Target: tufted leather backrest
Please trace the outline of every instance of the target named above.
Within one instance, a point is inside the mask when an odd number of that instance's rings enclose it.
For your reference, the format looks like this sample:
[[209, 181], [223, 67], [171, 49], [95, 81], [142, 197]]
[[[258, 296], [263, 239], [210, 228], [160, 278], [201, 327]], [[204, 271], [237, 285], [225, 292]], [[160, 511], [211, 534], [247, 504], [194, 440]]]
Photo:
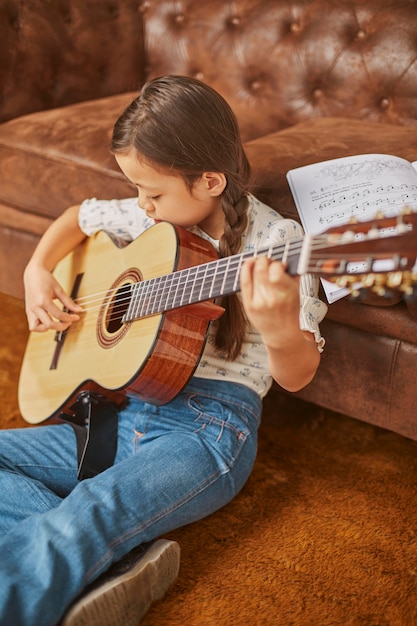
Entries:
[[0, 0], [0, 122], [30, 112], [47, 109], [136, 89], [143, 82], [145, 67], [142, 28], [142, 17], [139, 0]]
[[0, 0], [0, 121], [35, 111], [138, 89], [147, 77], [170, 73], [196, 76], [214, 86], [229, 100], [239, 119], [244, 139], [251, 139], [313, 117], [328, 116], [352, 117], [398, 124], [417, 124], [417, 0]]
[[417, 124], [417, 1], [413, 0], [191, 0], [185, 2], [171, 0], [146, 0], [143, 4], [146, 36], [148, 75], [152, 77], [165, 73], [181, 73], [202, 79], [216, 88], [228, 99], [239, 118], [244, 138], [250, 139], [313, 117], [328, 116], [344, 116], [400, 124]]

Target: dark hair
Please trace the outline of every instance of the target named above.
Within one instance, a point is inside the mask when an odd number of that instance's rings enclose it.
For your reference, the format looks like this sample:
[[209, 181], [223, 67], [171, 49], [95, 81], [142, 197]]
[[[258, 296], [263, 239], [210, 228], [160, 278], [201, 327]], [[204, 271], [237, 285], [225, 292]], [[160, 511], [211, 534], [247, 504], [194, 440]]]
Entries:
[[[139, 155], [154, 165], [182, 176], [190, 189], [205, 171], [221, 172], [226, 176], [227, 185], [221, 197], [222, 208], [225, 216], [224, 232], [219, 243], [221, 257], [240, 252], [241, 238], [247, 224], [247, 195], [249, 191], [250, 166], [243, 147], [236, 118], [229, 105], [219, 93], [201, 81], [189, 77], [169, 75], [157, 78], [145, 84], [140, 94], [128, 107], [114, 125], [111, 147], [112, 152], [119, 153], [135, 148]], [[224, 315], [219, 319], [216, 334], [216, 347], [224, 353], [227, 358], [234, 359], [240, 351], [247, 323], [240, 301], [235, 294], [223, 298], [222, 304], [226, 310]]]

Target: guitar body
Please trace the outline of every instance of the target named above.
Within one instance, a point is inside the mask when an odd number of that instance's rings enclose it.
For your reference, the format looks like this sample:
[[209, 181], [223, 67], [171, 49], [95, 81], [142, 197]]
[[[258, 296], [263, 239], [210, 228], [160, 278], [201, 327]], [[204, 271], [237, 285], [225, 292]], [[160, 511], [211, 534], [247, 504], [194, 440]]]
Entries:
[[56, 421], [62, 412], [71, 412], [71, 408], [80, 392], [86, 390], [101, 394], [120, 405], [127, 395], [134, 395], [155, 404], [163, 404], [172, 399], [185, 385], [197, 366], [203, 349], [210, 320], [219, 316], [219, 308], [211, 302], [196, 304], [122, 323], [121, 317], [127, 306], [126, 290], [130, 289], [129, 285], [217, 259], [217, 254], [210, 243], [168, 223], [160, 223], [149, 229], [125, 248], [117, 248], [104, 232], [89, 239], [59, 263], [53, 274], [68, 294], [72, 294], [84, 306], [83, 301], [89, 301], [81, 318], [66, 331], [62, 342], [56, 340], [57, 332], [30, 333], [22, 365], [19, 383], [19, 406], [23, 417], [28, 423], [37, 424], [46, 420]]
[[312, 274], [329, 279], [355, 293], [358, 283], [381, 296], [391, 289], [399, 290], [408, 298], [416, 297], [417, 213], [404, 213], [395, 218], [382, 218], [329, 229], [323, 234], [305, 237], [220, 259], [210, 242], [163, 221], [149, 229], [125, 248], [117, 248], [103, 232], [89, 239], [61, 262], [54, 273], [59, 283], [85, 309], [79, 322], [73, 323], [65, 333], [30, 333], [19, 381], [19, 404], [23, 419], [33, 424], [58, 419], [64, 413], [73, 417], [75, 403], [81, 392], [99, 394], [121, 406], [127, 395], [133, 395], [153, 404], [164, 404], [177, 395], [193, 374], [203, 351], [209, 322], [221, 316], [223, 309], [214, 303], [214, 298], [239, 291], [240, 269], [246, 258], [261, 254], [273, 260], [285, 260], [289, 274]]

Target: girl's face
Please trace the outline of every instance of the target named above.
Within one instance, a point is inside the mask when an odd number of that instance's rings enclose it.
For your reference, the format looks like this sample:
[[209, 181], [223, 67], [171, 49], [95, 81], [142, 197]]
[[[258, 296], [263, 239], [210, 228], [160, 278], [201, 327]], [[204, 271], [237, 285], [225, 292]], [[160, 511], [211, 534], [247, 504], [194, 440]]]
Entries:
[[136, 187], [138, 191], [138, 206], [146, 211], [147, 216], [159, 221], [166, 221], [185, 228], [197, 225], [213, 238], [219, 239], [223, 232], [224, 224], [224, 216], [221, 206], [221, 195], [226, 185], [226, 179], [222, 173], [204, 172], [199, 180], [195, 182], [190, 190], [183, 178], [177, 174], [172, 174], [165, 173], [138, 159], [137, 152], [133, 148], [128, 152], [115, 154], [115, 158], [120, 168], [125, 175]]

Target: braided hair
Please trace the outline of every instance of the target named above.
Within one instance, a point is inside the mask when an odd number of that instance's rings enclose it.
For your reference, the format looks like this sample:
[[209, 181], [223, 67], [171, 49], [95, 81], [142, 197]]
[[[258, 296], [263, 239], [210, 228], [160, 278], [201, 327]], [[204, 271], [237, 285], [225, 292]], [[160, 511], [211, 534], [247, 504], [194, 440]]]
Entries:
[[[170, 172], [182, 176], [190, 190], [205, 171], [222, 172], [228, 182], [221, 196], [221, 204], [224, 215], [224, 231], [219, 242], [219, 253], [223, 257], [238, 253], [241, 247], [242, 236], [247, 225], [247, 197], [249, 190], [250, 166], [243, 147], [236, 118], [229, 105], [219, 93], [201, 81], [189, 77], [169, 75], [154, 79], [145, 84], [140, 94], [126, 109], [114, 126], [111, 147], [113, 153], [119, 153], [134, 149], [151, 164]], [[222, 298], [222, 305], [225, 309], [223, 316], [218, 320], [215, 338], [216, 347], [228, 359], [232, 360], [236, 358], [241, 348], [247, 324], [240, 298], [235, 293]]]

